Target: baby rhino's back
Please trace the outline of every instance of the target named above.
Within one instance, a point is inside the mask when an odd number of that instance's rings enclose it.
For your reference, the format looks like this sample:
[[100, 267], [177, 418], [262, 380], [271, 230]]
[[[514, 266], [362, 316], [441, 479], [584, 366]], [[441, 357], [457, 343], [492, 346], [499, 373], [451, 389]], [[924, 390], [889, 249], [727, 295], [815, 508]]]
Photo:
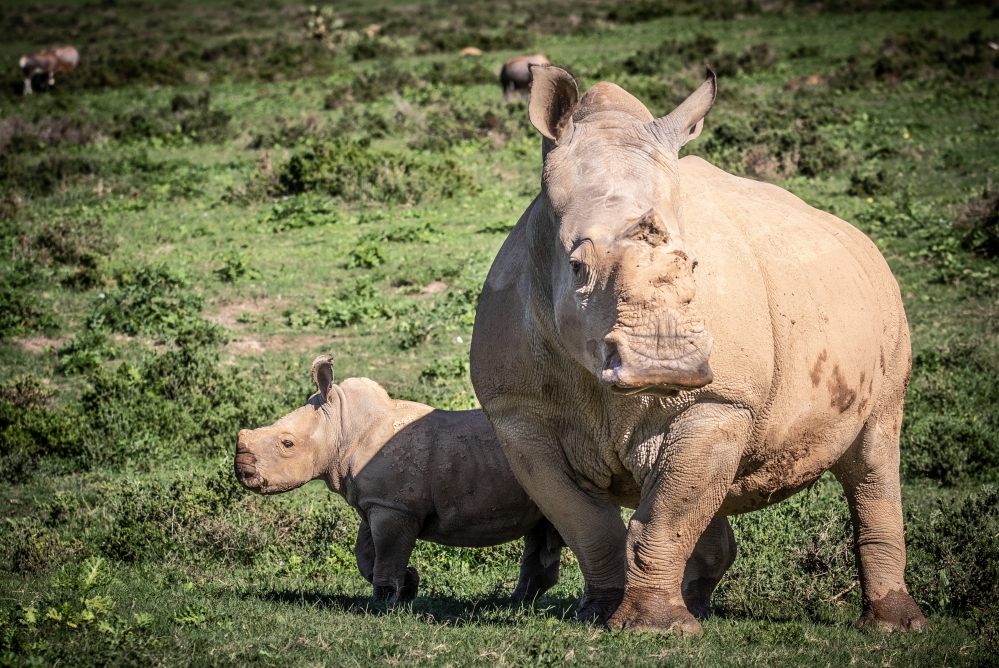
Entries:
[[469, 547], [481, 547], [501, 544], [521, 537], [541, 520], [543, 515], [516, 480], [489, 422], [482, 410], [464, 411], [445, 411], [435, 410], [412, 425], [421, 431], [429, 446], [429, 492], [433, 507], [425, 522], [420, 538], [444, 544]]

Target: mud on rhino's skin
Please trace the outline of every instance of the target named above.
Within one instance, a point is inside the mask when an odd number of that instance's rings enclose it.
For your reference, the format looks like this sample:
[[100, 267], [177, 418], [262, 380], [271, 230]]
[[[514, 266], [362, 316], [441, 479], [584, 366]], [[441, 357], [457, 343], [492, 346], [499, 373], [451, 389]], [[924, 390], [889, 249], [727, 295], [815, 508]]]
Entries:
[[[898, 435], [911, 360], [909, 334], [897, 284], [875, 244], [848, 223], [815, 209], [776, 186], [732, 176], [695, 157], [677, 158], [680, 147], [698, 136], [718, 90], [714, 74], [672, 113], [656, 120], [638, 100], [614, 84], [598, 83], [580, 98], [575, 79], [556, 67], [534, 67], [530, 119], [542, 136], [542, 189], [510, 234], [491, 267], [478, 306], [471, 355], [473, 385], [517, 477], [576, 554], [587, 584], [578, 614], [622, 628], [698, 631], [690, 612], [706, 613], [711, 592], [734, 558], [735, 546], [727, 516], [768, 506], [808, 486], [829, 469], [844, 486], [854, 522], [861, 583], [867, 601], [863, 622], [906, 629], [926, 624], [903, 584], [905, 553], [900, 499]], [[626, 530], [620, 521], [619, 504], [637, 509]]]
[[362, 518], [354, 552], [360, 572], [372, 584], [374, 598], [410, 600], [418, 594], [419, 574], [408, 563], [417, 538], [454, 546], [485, 547], [525, 537], [520, 580], [511, 600], [533, 600], [557, 583], [562, 539], [518, 483], [482, 410], [453, 412], [440, 411], [419, 403], [392, 400], [381, 386], [367, 378], [354, 378], [334, 384], [332, 356], [322, 355], [313, 363], [313, 378], [319, 391], [306, 404], [270, 426], [239, 432], [235, 460], [236, 476], [245, 487], [262, 494], [282, 493], [321, 477], [332, 491], [340, 493]]

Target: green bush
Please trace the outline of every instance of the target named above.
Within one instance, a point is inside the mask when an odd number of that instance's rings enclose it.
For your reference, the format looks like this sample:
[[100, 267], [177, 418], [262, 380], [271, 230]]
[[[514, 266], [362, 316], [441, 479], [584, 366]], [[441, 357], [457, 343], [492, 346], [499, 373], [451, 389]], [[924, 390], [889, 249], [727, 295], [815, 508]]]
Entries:
[[223, 255], [222, 260], [222, 267], [215, 270], [216, 276], [223, 282], [231, 283], [244, 278], [252, 280], [256, 280], [260, 279], [261, 275], [259, 271], [251, 266], [247, 257], [244, 253], [237, 251], [231, 251]]
[[846, 500], [838, 483], [827, 474], [812, 489], [765, 509], [731, 518], [738, 547], [738, 558], [714, 594], [713, 605], [723, 615], [791, 621], [811, 620], [820, 622], [843, 621], [842, 604], [859, 602], [859, 586], [852, 548], [852, 532]]
[[992, 258], [999, 256], [999, 187], [995, 187], [990, 184], [982, 190], [980, 195], [973, 198], [963, 206], [954, 226], [962, 235], [962, 242], [965, 249]]
[[471, 177], [453, 160], [433, 161], [419, 156], [370, 148], [366, 141], [337, 140], [311, 143], [294, 155], [279, 173], [279, 188], [287, 194], [314, 193], [340, 198], [348, 202], [373, 202], [402, 204], [413, 203], [475, 190], [475, 184]]
[[106, 530], [97, 539], [97, 548], [101, 554], [118, 561], [156, 563], [165, 561], [192, 562], [233, 567], [261, 566], [271, 570], [292, 555], [307, 559], [306, 567], [311, 570], [330, 573], [356, 570], [351, 547], [358, 523], [355, 513], [332, 494], [302, 512], [283, 496], [262, 504], [257, 496], [241, 487], [234, 476], [231, 460], [226, 460], [213, 472], [178, 478], [170, 483], [126, 481], [107, 485], [101, 511], [107, 516]]
[[999, 384], [995, 376], [996, 363], [993, 355], [987, 352], [986, 347], [970, 344], [945, 350], [931, 349], [920, 351], [913, 358], [911, 382], [906, 398], [901, 443], [903, 475], [911, 479], [926, 477], [948, 486], [968, 482], [999, 482]]
[[57, 328], [58, 324], [48, 308], [36, 297], [27, 293], [20, 287], [12, 287], [8, 285], [0, 285], [0, 340], [39, 330], [53, 330]]
[[859, 197], [874, 197], [892, 193], [895, 189], [895, 178], [883, 167], [876, 170], [870, 169], [859, 171], [854, 171], [850, 176], [850, 186], [848, 190], [848, 194]]
[[374, 268], [385, 262], [386, 258], [385, 254], [379, 242], [374, 240], [366, 239], [360, 241], [356, 247], [350, 252], [349, 256], [348, 267]]
[[326, 300], [317, 306], [315, 316], [309, 315], [301, 318], [301, 324], [318, 323], [325, 327], [340, 328], [373, 320], [393, 317], [396, 311], [380, 294], [369, 278], [360, 278], [342, 287], [335, 298]]
[[84, 373], [92, 371], [101, 366], [104, 361], [115, 358], [115, 350], [108, 340], [107, 332], [101, 330], [87, 329], [81, 334], [75, 337], [58, 349], [59, 369], [66, 374]]
[[87, 321], [88, 329], [105, 330], [131, 335], [154, 335], [168, 337], [185, 328], [203, 324], [200, 314], [203, 306], [203, 298], [186, 292], [187, 277], [184, 272], [162, 265], [148, 265], [133, 269], [120, 270], [116, 275], [119, 288], [96, 300]]
[[232, 449], [237, 430], [272, 422], [285, 408], [299, 401], [297, 386], [288, 391], [295, 396], [275, 394], [259, 389], [258, 385], [240, 375], [236, 368], [219, 368], [219, 341], [213, 328], [193, 327], [176, 333], [177, 347], [162, 353], [148, 355], [136, 364], [126, 362], [115, 368], [98, 367], [88, 378], [91, 386], [83, 395], [79, 406], [86, 418], [88, 456], [91, 462], [113, 467], [148, 466], [150, 461], [187, 455], [215, 456]]
[[0, 441], [3, 445], [0, 455], [0, 480], [7, 482], [22, 482], [30, 477], [42, 458], [49, 458], [57, 464], [56, 468], [72, 469], [86, 460], [86, 453], [82, 439], [83, 417], [74, 409], [57, 410], [53, 407], [55, 392], [33, 375], [15, 377], [0, 385]]
[[959, 503], [942, 503], [926, 522], [909, 517], [908, 547], [909, 557], [908, 577], [911, 592], [924, 609], [970, 617], [977, 624], [984, 643], [994, 652], [999, 651], [999, 606], [996, 602], [999, 598], [999, 490], [985, 486], [979, 493], [972, 494]]
[[334, 224], [340, 221], [340, 213], [329, 198], [310, 197], [306, 195], [293, 197], [275, 203], [272, 208], [262, 219], [263, 224], [271, 226], [274, 232], [278, 232], [309, 227]]

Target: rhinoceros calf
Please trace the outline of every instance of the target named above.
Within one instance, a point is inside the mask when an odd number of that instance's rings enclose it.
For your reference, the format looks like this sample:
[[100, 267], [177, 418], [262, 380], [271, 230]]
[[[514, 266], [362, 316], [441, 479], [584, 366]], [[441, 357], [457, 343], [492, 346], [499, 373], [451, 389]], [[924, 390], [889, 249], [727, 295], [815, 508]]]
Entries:
[[506, 62], [500, 71], [500, 80], [504, 93], [504, 100], [512, 100], [514, 95], [518, 91], [524, 92], [530, 90], [532, 83], [531, 66], [537, 66], [550, 64], [547, 58], [541, 54], [517, 57]]
[[[529, 118], [543, 136], [541, 191], [512, 231], [493, 263], [479, 300], [471, 353], [472, 382], [516, 475], [577, 556], [586, 582], [576, 615], [620, 628], [701, 632], [694, 614], [705, 614], [719, 575], [697, 565], [706, 563], [723, 572], [736, 549], [727, 516], [763, 508], [797, 493], [831, 470], [845, 490], [853, 522], [863, 601], [860, 624], [899, 629], [922, 629], [927, 622], [907, 590], [899, 473], [899, 433], [911, 362], [909, 334], [897, 284], [877, 247], [856, 228], [775, 186], [732, 176], [695, 157], [677, 158], [681, 146], [698, 136], [717, 92], [714, 74], [671, 114], [656, 120], [638, 100], [612, 83], [597, 83], [580, 99], [576, 82], [564, 69], [535, 66]], [[621, 505], [637, 509], [626, 530], [617, 508]]]
[[335, 385], [331, 355], [317, 357], [311, 373], [319, 391], [303, 406], [268, 427], [239, 431], [235, 462], [236, 476], [244, 486], [262, 495], [290, 491], [314, 479], [323, 479], [331, 490], [343, 496], [362, 518], [354, 550], [360, 572], [373, 586], [373, 596], [380, 600], [412, 600], [417, 594], [419, 578], [416, 568], [407, 567], [417, 538], [456, 547], [489, 547], [525, 537], [519, 583], [511, 599], [515, 602], [535, 599], [557, 583], [562, 539], [517, 482], [482, 410], [444, 412], [416, 402], [392, 400], [381, 386], [367, 378], [352, 378]]

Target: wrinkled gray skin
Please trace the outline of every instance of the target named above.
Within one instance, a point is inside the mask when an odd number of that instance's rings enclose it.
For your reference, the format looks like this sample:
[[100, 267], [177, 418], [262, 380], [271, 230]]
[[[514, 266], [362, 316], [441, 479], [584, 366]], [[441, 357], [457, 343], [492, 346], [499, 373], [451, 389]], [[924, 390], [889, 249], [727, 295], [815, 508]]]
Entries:
[[518, 92], [525, 93], [530, 91], [532, 83], [531, 66], [550, 64], [547, 58], [541, 54], [517, 57], [506, 62], [500, 72], [500, 80], [504, 93], [504, 101], [511, 101]]
[[[897, 284], [875, 244], [848, 223], [813, 208], [778, 187], [731, 176], [696, 157], [677, 158], [680, 147], [698, 135], [717, 92], [714, 74], [675, 111], [657, 121], [637, 99], [611, 83], [598, 83], [580, 100], [575, 79], [556, 67], [535, 67], [529, 117], [544, 138], [541, 192], [516, 225], [495, 260], [479, 298], [471, 355], [472, 383], [516, 475], [577, 556], [587, 584], [576, 616], [606, 622], [610, 627], [700, 633], [696, 616], [708, 613], [711, 592], [734, 558], [735, 546], [727, 516], [762, 508], [792, 496], [830, 469], [843, 486], [852, 515], [864, 610], [858, 624], [903, 630], [924, 628], [927, 622], [906, 590], [898, 440], [911, 360], [908, 330]], [[626, 530], [620, 518], [619, 506], [637, 508]]]
[[482, 411], [440, 411], [419, 403], [392, 400], [381, 386], [367, 378], [352, 378], [334, 385], [332, 357], [324, 354], [313, 362], [313, 376], [319, 391], [308, 403], [270, 426], [239, 432], [235, 462], [236, 476], [244, 486], [262, 495], [285, 492], [321, 477], [330, 489], [344, 497], [362, 518], [354, 550], [360, 572], [373, 586], [373, 596], [380, 600], [412, 600], [418, 592], [419, 577], [415, 568], [407, 567], [417, 539], [455, 546], [474, 547], [492, 546], [525, 537], [519, 582], [511, 601], [532, 601], [557, 583], [562, 539], [517, 482]]

